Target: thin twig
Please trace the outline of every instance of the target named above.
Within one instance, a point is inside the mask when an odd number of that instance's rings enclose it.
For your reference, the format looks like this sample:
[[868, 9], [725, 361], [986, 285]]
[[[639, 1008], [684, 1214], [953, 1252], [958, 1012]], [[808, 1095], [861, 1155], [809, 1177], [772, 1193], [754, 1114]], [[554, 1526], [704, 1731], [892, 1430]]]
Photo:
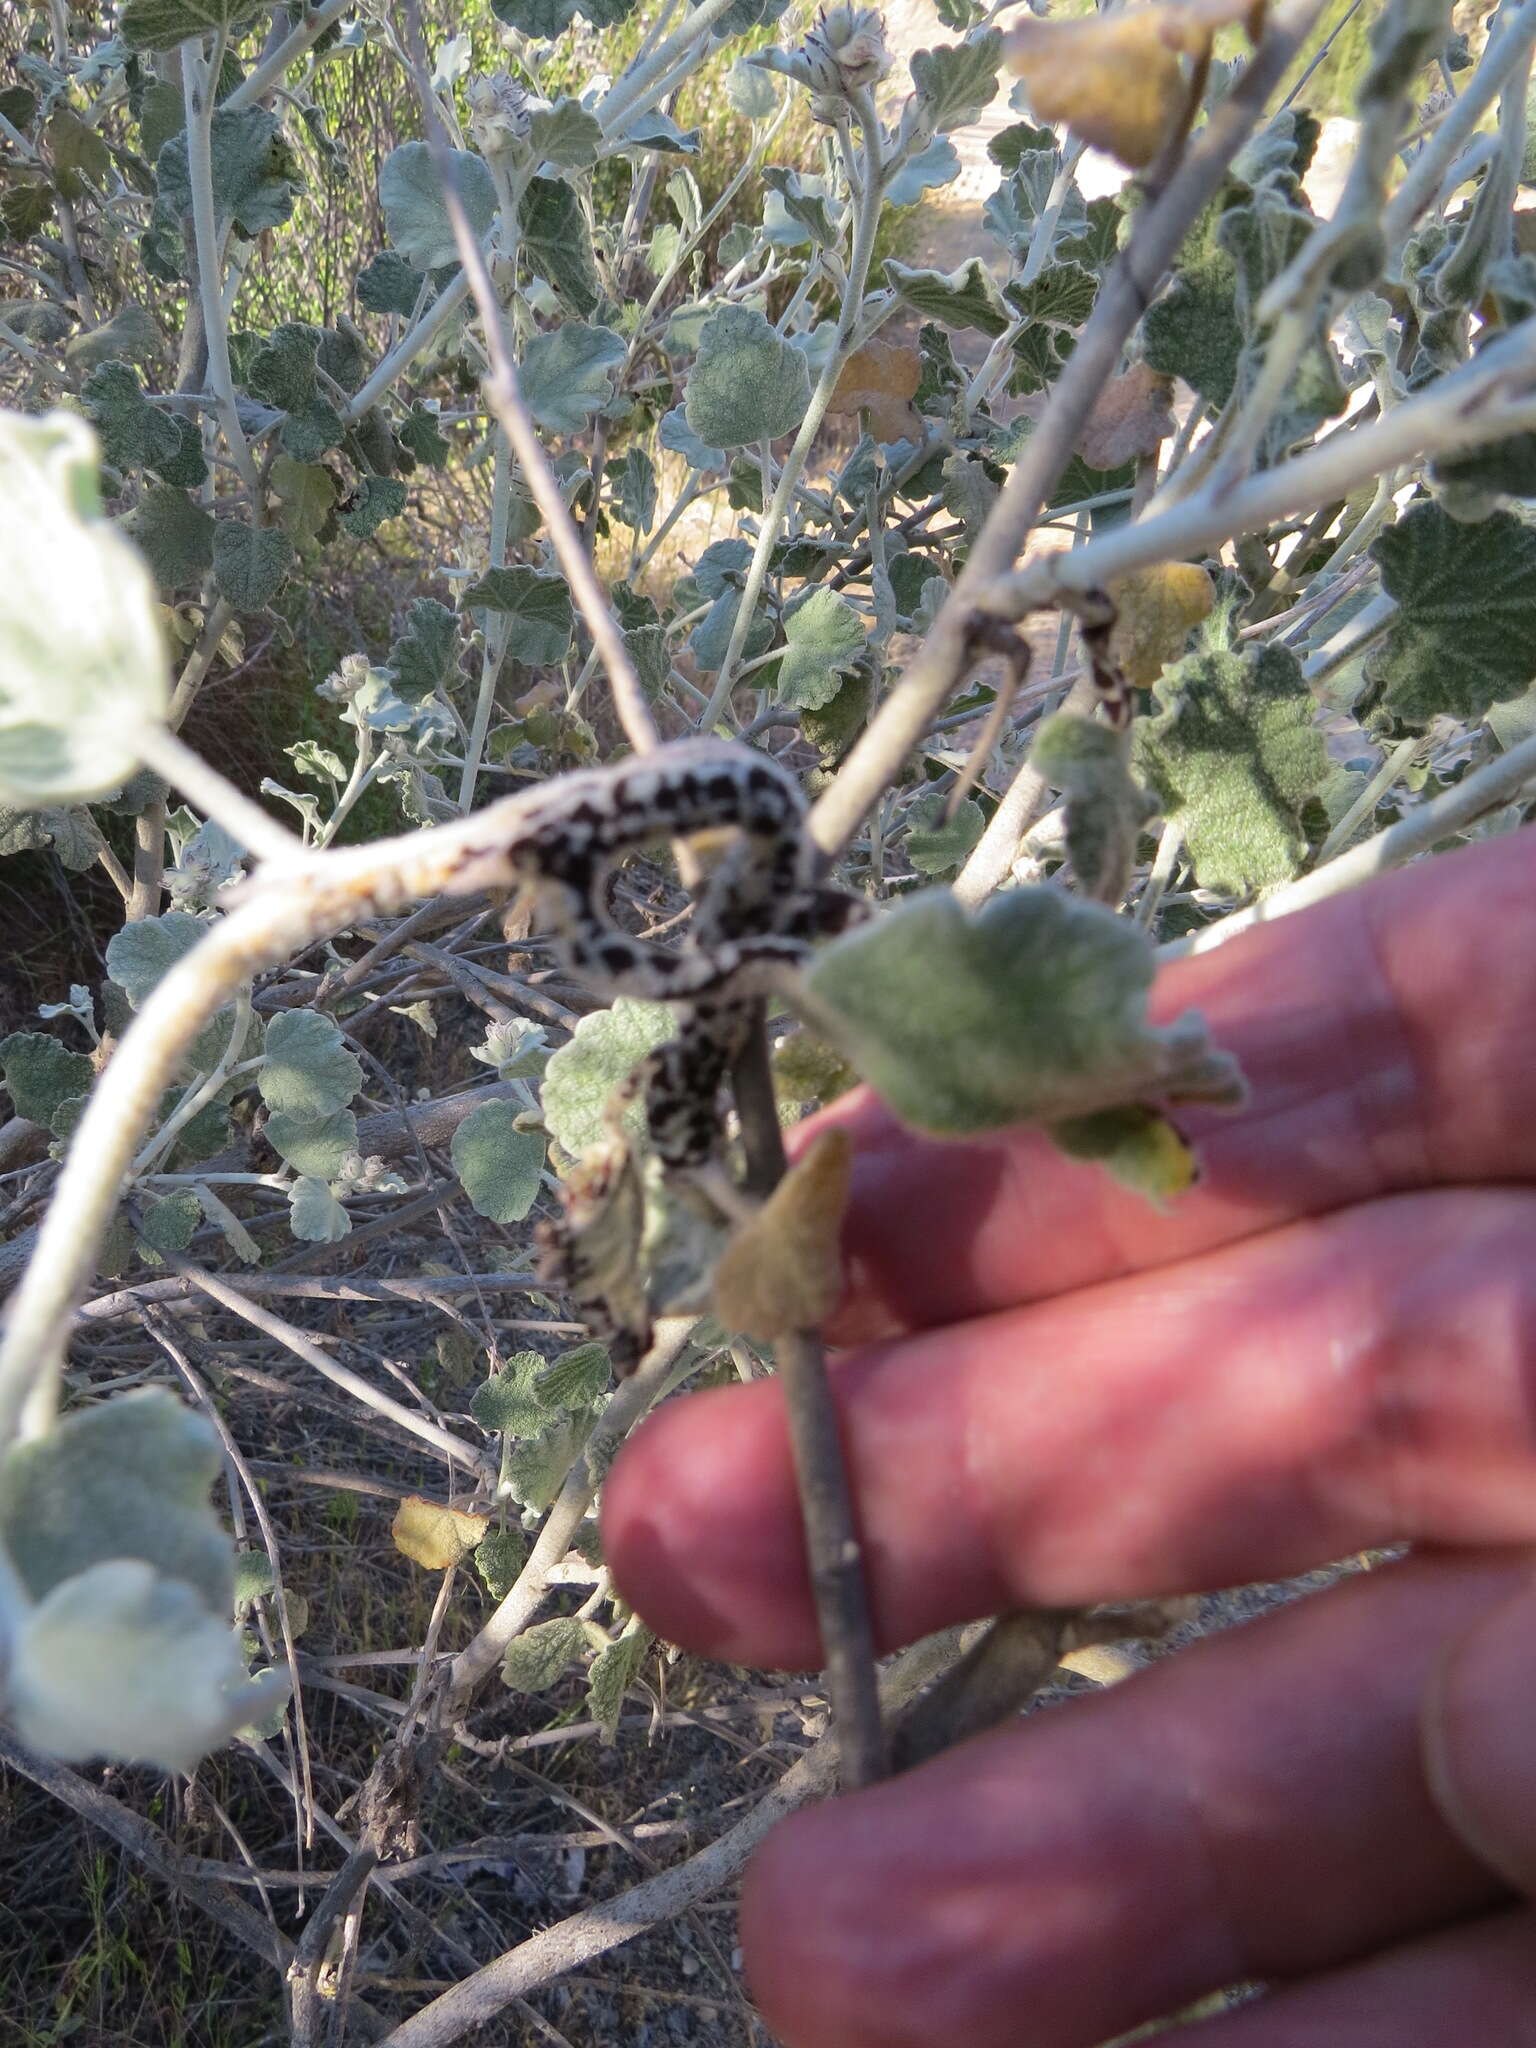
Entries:
[[[842, 1789], [851, 1790], [877, 1781], [887, 1770], [873, 1635], [863, 1561], [838, 1419], [819, 1332], [803, 1329], [782, 1335], [773, 1346], [790, 1432], [811, 1582], [840, 1757]], [[766, 1195], [784, 1174], [785, 1157], [768, 1062], [764, 1010], [758, 1005], [746, 1049], [737, 1060], [732, 1077], [747, 1165], [745, 1186]]]

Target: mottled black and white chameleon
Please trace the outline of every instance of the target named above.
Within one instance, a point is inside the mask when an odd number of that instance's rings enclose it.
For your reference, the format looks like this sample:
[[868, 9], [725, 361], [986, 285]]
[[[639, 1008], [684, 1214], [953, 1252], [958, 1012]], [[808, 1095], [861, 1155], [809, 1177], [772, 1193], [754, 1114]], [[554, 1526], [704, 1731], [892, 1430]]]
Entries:
[[[815, 847], [804, 831], [805, 805], [794, 777], [776, 762], [739, 744], [691, 739], [609, 767], [565, 776], [519, 802], [517, 828], [503, 851], [512, 873], [534, 887], [569, 969], [601, 992], [674, 1005], [678, 1034], [649, 1055], [621, 1092], [643, 1095], [651, 1147], [667, 1169], [701, 1168], [721, 1145], [720, 1092], [749, 1032], [754, 1003], [776, 977], [806, 958], [815, 940], [838, 933], [865, 910], [862, 900], [820, 882]], [[618, 1145], [580, 1167], [568, 1182], [566, 1221], [543, 1229], [546, 1281], [576, 1299], [599, 1334], [639, 1341], [639, 1310], [619, 1312], [612, 1297], [625, 1246], [638, 1235], [640, 1197], [634, 1162]], [[619, 930], [608, 908], [608, 883], [624, 855], [662, 840], [732, 834], [713, 863], [680, 946], [671, 950]]]

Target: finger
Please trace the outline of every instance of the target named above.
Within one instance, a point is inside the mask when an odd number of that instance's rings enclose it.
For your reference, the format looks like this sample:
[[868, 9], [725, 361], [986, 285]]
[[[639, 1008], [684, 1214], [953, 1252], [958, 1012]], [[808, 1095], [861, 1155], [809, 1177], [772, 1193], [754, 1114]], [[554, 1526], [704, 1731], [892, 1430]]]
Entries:
[[1363, 1963], [1267, 1998], [1224, 2019], [1160, 2037], [1159, 2048], [1448, 2048], [1448, 2044], [1475, 2044], [1475, 2048], [1528, 2048], [1536, 1999], [1536, 1915], [1520, 1910], [1503, 1912], [1445, 1934], [1388, 1951]]
[[962, 1746], [906, 1777], [793, 1817], [770, 1837], [746, 1876], [740, 1922], [750, 1983], [770, 2028], [790, 2048], [925, 2048], [953, 2040], [974, 2048], [1085, 2048], [1226, 1984], [1321, 1970], [1497, 1901], [1498, 1882], [1466, 1853], [1437, 1814], [1424, 1782], [1416, 1738], [1419, 1695], [1439, 1643], [1513, 1583], [1510, 1565], [1484, 1561], [1397, 1566], [1195, 1647], [1106, 1693]]
[[1530, 1896], [1536, 1896], [1536, 1728], [1531, 1709], [1536, 1696], [1536, 1580], [1527, 1580], [1511, 1597], [1478, 1618], [1448, 1649], [1430, 1686], [1423, 1726], [1429, 1779], [1442, 1813], [1472, 1850]]
[[1177, 964], [1158, 981], [1153, 1008], [1163, 1021], [1195, 1006], [1245, 1069], [1252, 1100], [1239, 1116], [1181, 1112], [1179, 1121], [1197, 1141], [1202, 1181], [1162, 1215], [1094, 1167], [1067, 1161], [1036, 1131], [1018, 1130], [978, 1144], [918, 1139], [863, 1090], [805, 1128], [836, 1120], [852, 1129], [858, 1145], [846, 1233], [851, 1289], [834, 1334], [844, 1343], [935, 1325], [1163, 1263], [1298, 1217], [1429, 1184], [1536, 1176], [1536, 1063], [1528, 1058], [1526, 1021], [1536, 1008], [1536, 951], [1498, 941], [1525, 913], [1536, 872], [1536, 839], [1523, 834], [1437, 859]]
[[[1405, 1539], [1467, 1544], [1536, 1541], [1536, 1275], [1530, 1262], [1536, 1191], [1481, 1190], [1400, 1197], [1286, 1229], [1204, 1258], [854, 1354], [833, 1372], [877, 1635], [884, 1648], [1010, 1605], [1077, 1605], [1283, 1576], [1360, 1548]], [[764, 1382], [675, 1402], [648, 1421], [621, 1454], [605, 1484], [604, 1549], [623, 1594], [662, 1635], [725, 1661], [800, 1668], [821, 1664], [779, 1385]]]

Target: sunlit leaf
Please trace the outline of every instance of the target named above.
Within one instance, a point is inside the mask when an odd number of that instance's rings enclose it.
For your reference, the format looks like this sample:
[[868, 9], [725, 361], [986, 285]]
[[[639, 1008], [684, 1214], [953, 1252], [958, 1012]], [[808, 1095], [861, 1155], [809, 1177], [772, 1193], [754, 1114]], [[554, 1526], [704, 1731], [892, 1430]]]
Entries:
[[709, 446], [730, 449], [775, 439], [799, 426], [810, 399], [810, 382], [804, 355], [781, 339], [761, 313], [749, 307], [723, 306], [710, 317], [701, 334], [697, 356], [688, 380], [685, 411], [688, 428]]
[[807, 973], [795, 1003], [816, 1030], [841, 1048], [907, 1124], [942, 1135], [965, 1135], [1021, 1122], [1049, 1123], [1133, 1102], [1234, 1098], [1241, 1090], [1233, 1064], [1209, 1045], [1201, 1020], [1189, 1012], [1168, 1027], [1149, 1027], [1145, 1009], [1156, 961], [1147, 935], [1097, 904], [1039, 885], [1007, 891], [970, 917], [946, 890], [925, 891], [822, 949]]
[[520, 1220], [529, 1213], [539, 1192], [547, 1144], [541, 1132], [517, 1129], [518, 1105], [510, 1101], [489, 1101], [472, 1110], [456, 1128], [451, 1144], [451, 1160], [472, 1206], [480, 1214], [502, 1225]]
[[462, 1563], [485, 1537], [491, 1523], [488, 1513], [461, 1510], [429, 1501], [418, 1495], [408, 1495], [402, 1500], [391, 1525], [391, 1538], [396, 1550], [426, 1570], [443, 1570]]

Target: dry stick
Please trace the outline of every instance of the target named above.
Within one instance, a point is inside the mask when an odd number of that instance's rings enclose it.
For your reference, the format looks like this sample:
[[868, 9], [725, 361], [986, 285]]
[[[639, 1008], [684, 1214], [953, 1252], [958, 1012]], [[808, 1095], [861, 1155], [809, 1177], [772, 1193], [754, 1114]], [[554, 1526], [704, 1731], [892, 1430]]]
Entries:
[[[862, 1548], [853, 1508], [837, 1410], [833, 1402], [820, 1333], [800, 1328], [777, 1337], [774, 1352], [788, 1420], [814, 1602], [839, 1753], [841, 1787], [845, 1792], [879, 1781], [888, 1768]], [[735, 1064], [732, 1077], [747, 1164], [746, 1186], [764, 1195], [783, 1177], [785, 1158], [768, 1057], [764, 1006], [757, 1005], [746, 1049]]]
[[1165, 189], [1139, 216], [1130, 241], [1117, 260], [1034, 433], [1030, 436], [929, 636], [899, 683], [854, 747], [837, 778], [812, 809], [810, 830], [829, 859], [846, 847], [872, 804], [888, 786], [969, 663], [975, 610], [988, 587], [1010, 569], [1044, 509], [1102, 387], [1114, 371], [1124, 343], [1158, 290], [1185, 236], [1210, 198], [1321, 9], [1322, 0], [1282, 0], [1245, 71], [1211, 116]]
[[535, 502], [548, 525], [557, 556], [607, 672], [617, 714], [631, 745], [640, 753], [660, 745], [660, 737], [624, 639], [559, 486], [521, 392], [518, 375], [507, 344], [500, 305], [480, 247], [460, 200], [435, 98], [425, 71], [418, 10], [413, 0], [407, 11], [408, 44], [428, 141], [469, 291], [479, 313], [491, 373], [484, 385], [485, 396], [521, 468]]

